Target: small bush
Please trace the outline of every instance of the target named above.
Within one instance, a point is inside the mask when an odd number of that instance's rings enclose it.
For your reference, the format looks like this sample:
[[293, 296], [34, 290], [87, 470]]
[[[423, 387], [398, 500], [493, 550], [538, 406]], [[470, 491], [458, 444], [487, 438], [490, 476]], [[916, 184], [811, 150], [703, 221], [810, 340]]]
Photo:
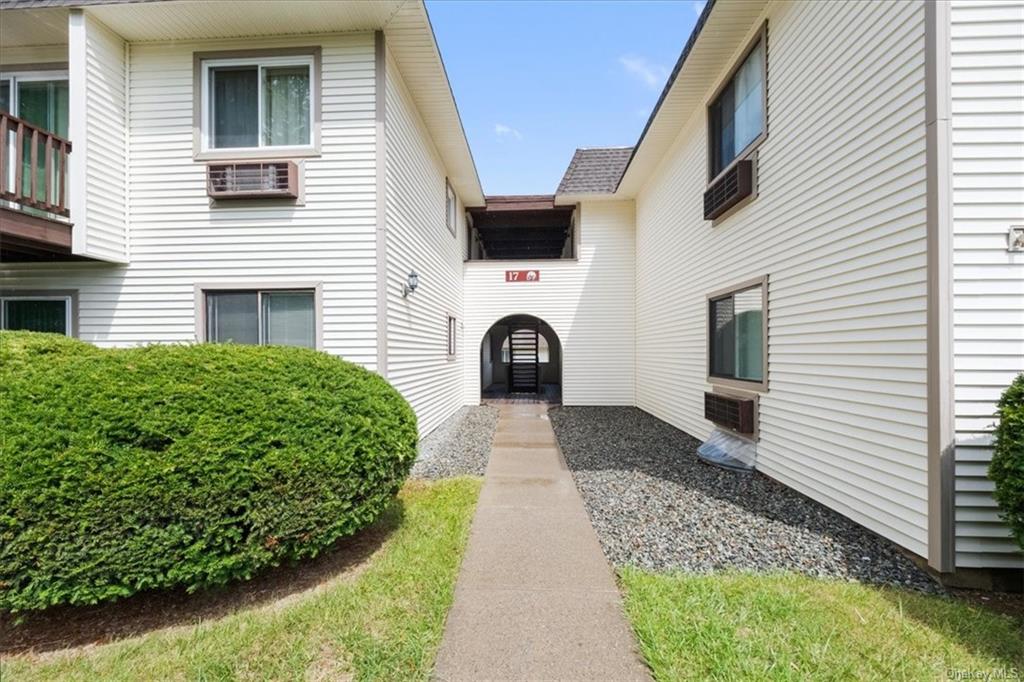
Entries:
[[998, 423], [995, 432], [994, 452], [988, 476], [995, 482], [994, 496], [1002, 511], [1002, 516], [1009, 526], [1019, 545], [1024, 549], [1024, 374], [1019, 374], [1002, 395], [997, 408]]
[[407, 474], [416, 453], [416, 420], [406, 401], [378, 375], [323, 353], [297, 348], [226, 345], [156, 346], [108, 351], [54, 335], [0, 332], [0, 609], [19, 611], [61, 604], [86, 604], [123, 597], [148, 588], [183, 587], [193, 590], [251, 576], [264, 567], [312, 555], [373, 521], [387, 506]]

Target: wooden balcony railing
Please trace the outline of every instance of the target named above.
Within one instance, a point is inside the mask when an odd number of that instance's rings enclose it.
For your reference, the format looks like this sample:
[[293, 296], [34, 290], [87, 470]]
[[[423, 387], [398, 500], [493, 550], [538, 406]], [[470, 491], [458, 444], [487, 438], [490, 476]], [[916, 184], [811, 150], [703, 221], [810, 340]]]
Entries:
[[67, 164], [72, 145], [69, 141], [0, 110], [0, 199], [62, 217], [68, 217], [70, 212], [67, 206]]

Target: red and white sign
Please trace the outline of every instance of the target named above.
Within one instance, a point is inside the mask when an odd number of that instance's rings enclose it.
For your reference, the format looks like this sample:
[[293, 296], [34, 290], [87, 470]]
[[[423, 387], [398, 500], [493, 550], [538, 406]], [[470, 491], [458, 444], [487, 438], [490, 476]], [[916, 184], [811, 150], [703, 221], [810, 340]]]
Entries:
[[505, 282], [536, 282], [540, 280], [540, 274], [539, 270], [510, 270], [505, 272]]

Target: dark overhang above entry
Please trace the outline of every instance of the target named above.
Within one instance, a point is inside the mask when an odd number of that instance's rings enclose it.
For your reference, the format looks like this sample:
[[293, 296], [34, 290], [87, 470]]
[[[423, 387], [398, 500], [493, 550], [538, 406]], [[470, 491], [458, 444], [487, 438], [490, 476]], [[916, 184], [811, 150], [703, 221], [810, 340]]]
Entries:
[[469, 208], [474, 228], [482, 243], [488, 260], [501, 259], [557, 259], [562, 257], [570, 230], [573, 211], [573, 206], [554, 206], [554, 195], [526, 195], [522, 196], [489, 196], [485, 208]]

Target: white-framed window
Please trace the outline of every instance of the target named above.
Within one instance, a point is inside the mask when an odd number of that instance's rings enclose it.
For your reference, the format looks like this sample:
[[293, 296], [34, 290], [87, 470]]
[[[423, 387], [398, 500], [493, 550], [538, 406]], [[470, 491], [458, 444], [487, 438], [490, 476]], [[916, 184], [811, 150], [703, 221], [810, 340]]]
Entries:
[[203, 151], [243, 150], [262, 149], [308, 151], [314, 147], [313, 128], [317, 85], [314, 75], [314, 57], [310, 55], [270, 56], [260, 58], [204, 59], [201, 63], [201, 134]]
[[450, 183], [446, 180], [445, 195], [446, 225], [453, 235], [456, 235], [457, 229], [457, 208], [458, 204], [456, 195]]
[[257, 290], [205, 290], [205, 340], [221, 344], [226, 342], [257, 345], [285, 345], [317, 348], [316, 293], [313, 289], [275, 289]]
[[447, 315], [447, 353], [450, 358], [455, 358], [457, 351], [457, 345], [456, 341], [457, 337], [457, 319], [451, 315]]
[[68, 295], [11, 295], [0, 297], [0, 329], [43, 332], [63, 334], [69, 336], [73, 336], [72, 311], [72, 297]]

